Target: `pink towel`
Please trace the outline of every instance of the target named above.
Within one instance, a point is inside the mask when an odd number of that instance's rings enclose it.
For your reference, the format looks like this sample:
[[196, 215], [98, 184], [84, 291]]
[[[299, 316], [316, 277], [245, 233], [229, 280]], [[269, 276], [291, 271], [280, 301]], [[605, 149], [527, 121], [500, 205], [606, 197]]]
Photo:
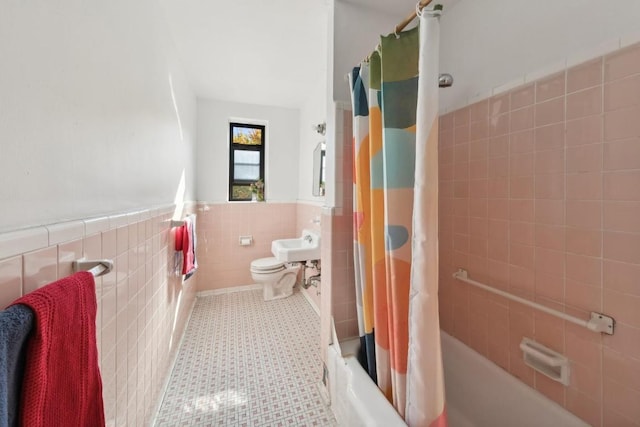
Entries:
[[25, 370], [20, 408], [20, 425], [31, 427], [45, 427], [54, 426], [101, 427], [105, 425], [102, 391], [102, 383], [99, 370], [96, 340], [96, 317], [97, 307], [94, 277], [89, 272], [80, 272], [50, 284], [18, 299], [12, 304], [22, 304], [34, 311], [35, 320], [32, 335], [27, 345]]

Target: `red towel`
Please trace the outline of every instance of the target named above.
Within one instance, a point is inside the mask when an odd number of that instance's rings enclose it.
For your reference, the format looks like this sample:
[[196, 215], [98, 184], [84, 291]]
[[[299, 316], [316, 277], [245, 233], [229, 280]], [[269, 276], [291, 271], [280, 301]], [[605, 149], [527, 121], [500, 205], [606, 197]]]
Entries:
[[194, 221], [195, 219], [190, 216], [184, 219], [184, 225], [177, 227], [175, 231], [175, 250], [183, 252], [183, 259], [182, 274], [186, 275], [191, 274], [197, 269], [197, 263], [195, 257], [195, 233], [194, 228], [195, 226]]
[[88, 427], [100, 427], [105, 425], [102, 391], [102, 383], [99, 370], [95, 326], [97, 307], [93, 274], [86, 272], [79, 272], [69, 277], [59, 280], [22, 297], [13, 303], [26, 305], [33, 310], [35, 317], [33, 334], [28, 343], [20, 409], [20, 425], [31, 427], [67, 426]]
[[191, 215], [185, 219], [186, 232], [183, 233], [183, 249], [184, 259], [183, 274], [191, 274], [195, 270], [194, 235], [194, 224]]
[[175, 227], [175, 249], [178, 253], [183, 251], [183, 243], [184, 239], [183, 235], [184, 235], [186, 229], [186, 225], [183, 225]]

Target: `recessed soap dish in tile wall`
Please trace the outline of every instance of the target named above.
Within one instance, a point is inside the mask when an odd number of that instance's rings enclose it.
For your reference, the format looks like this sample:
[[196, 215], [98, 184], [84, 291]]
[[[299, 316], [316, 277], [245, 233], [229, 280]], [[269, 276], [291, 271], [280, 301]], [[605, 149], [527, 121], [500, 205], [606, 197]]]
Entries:
[[561, 383], [567, 387], [569, 384], [569, 361], [567, 357], [536, 342], [528, 338], [524, 337], [520, 345], [521, 350], [523, 351], [524, 361], [528, 366], [541, 373], [553, 380]]

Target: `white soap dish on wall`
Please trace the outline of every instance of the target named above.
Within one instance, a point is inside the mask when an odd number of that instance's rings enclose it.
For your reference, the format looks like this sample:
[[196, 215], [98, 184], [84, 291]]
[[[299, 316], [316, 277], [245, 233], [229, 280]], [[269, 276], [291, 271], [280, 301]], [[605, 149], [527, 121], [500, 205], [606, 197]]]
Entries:
[[521, 350], [523, 351], [524, 361], [528, 366], [541, 373], [553, 380], [561, 383], [567, 387], [569, 384], [569, 359], [565, 356], [538, 343], [528, 338], [524, 337], [520, 345]]

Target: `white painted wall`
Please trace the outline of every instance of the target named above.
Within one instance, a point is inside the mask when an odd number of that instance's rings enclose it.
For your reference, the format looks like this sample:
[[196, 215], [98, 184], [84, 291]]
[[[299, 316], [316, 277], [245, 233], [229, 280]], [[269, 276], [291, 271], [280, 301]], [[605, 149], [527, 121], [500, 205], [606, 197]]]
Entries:
[[173, 202], [184, 170], [187, 201], [195, 196], [194, 185], [195, 99], [178, 65], [161, 8], [152, 0], [95, 2], [85, 3], [70, 0], [21, 2], [0, 0], [0, 151], [0, 231]]
[[547, 69], [551, 71], [562, 69], [567, 59], [575, 64], [576, 60], [592, 58], [619, 47], [619, 38], [628, 36], [635, 37], [640, 33], [640, 3], [636, 0], [617, 0], [610, 3], [592, 0], [540, 0], [533, 2], [501, 0], [461, 0], [443, 14], [441, 22], [441, 70], [452, 74], [455, 79], [454, 87], [440, 91], [441, 110], [455, 109], [469, 103], [469, 98], [485, 97], [495, 88], [508, 83], [524, 82], [523, 76], [535, 73], [539, 77]]
[[225, 101], [197, 99], [197, 197], [199, 201], [214, 202], [228, 202], [228, 170], [229, 154], [228, 125], [231, 120], [246, 120], [267, 125], [265, 178], [266, 202], [295, 202], [298, 194], [300, 131], [300, 114], [298, 109], [294, 109], [246, 104]]
[[337, 154], [336, 138], [340, 128], [336, 122], [336, 111], [334, 99], [334, 88], [335, 84], [334, 80], [335, 48], [335, 0], [328, 0], [327, 25], [327, 33], [326, 37], [327, 47], [327, 72], [325, 98], [326, 96], [325, 113], [327, 128], [325, 137], [326, 145], [326, 180], [324, 202], [324, 206], [329, 207], [336, 207], [336, 190], [341, 184], [336, 174]]
[[321, 135], [311, 128], [315, 125], [327, 121], [328, 90], [329, 62], [329, 35], [330, 7], [327, 5], [323, 7], [322, 14], [318, 14], [318, 19], [322, 24], [317, 28], [320, 44], [310, 47], [314, 49], [314, 56], [323, 64], [315, 70], [310, 70], [306, 75], [307, 98], [300, 108], [300, 122], [299, 177], [298, 200], [322, 204], [325, 198], [313, 196], [312, 191], [313, 169], [313, 152], [317, 144], [322, 141], [326, 141], [326, 135]]
[[313, 130], [312, 127], [326, 121], [326, 107], [327, 103], [326, 88], [326, 73], [324, 73], [323, 79], [316, 82], [310, 82], [310, 96], [300, 110], [300, 118], [299, 177], [298, 200], [323, 204], [324, 197], [313, 196], [312, 190], [313, 184], [313, 153], [318, 143], [326, 140], [326, 135], [322, 135]]

